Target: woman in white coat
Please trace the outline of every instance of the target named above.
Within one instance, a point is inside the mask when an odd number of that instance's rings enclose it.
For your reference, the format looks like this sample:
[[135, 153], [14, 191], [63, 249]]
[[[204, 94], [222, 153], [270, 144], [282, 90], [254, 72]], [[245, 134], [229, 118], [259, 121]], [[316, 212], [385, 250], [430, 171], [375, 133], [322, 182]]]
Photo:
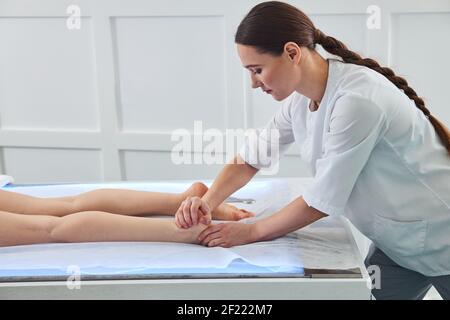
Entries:
[[[300, 144], [302, 157], [310, 164], [315, 179], [304, 193], [278, 212], [253, 224], [225, 223], [211, 225], [200, 234], [199, 239], [203, 245], [225, 247], [275, 238], [305, 226], [323, 217], [345, 215], [364, 234], [374, 242], [365, 263], [379, 266], [381, 271], [381, 289], [372, 290], [376, 298], [421, 299], [433, 284], [444, 298], [450, 299], [450, 134], [447, 128], [429, 112], [423, 101], [402, 77], [371, 59], [363, 58], [350, 50], [340, 41], [321, 32], [302, 11], [288, 4], [272, 1], [256, 5], [239, 24], [235, 39], [240, 59], [249, 71], [253, 88], [260, 88], [278, 101], [286, 100], [265, 128], [279, 130], [279, 141], [266, 141], [267, 150], [277, 142], [281, 151], [294, 142]], [[223, 169], [208, 192], [202, 197], [191, 197], [182, 203], [176, 214], [176, 224], [185, 229], [200, 222], [210, 223], [210, 212], [228, 196], [246, 184], [265, 165], [257, 161], [258, 143], [247, 141], [239, 155]], [[318, 43], [337, 59], [324, 59], [315, 49]], [[268, 136], [260, 135], [259, 140], [267, 140]]]

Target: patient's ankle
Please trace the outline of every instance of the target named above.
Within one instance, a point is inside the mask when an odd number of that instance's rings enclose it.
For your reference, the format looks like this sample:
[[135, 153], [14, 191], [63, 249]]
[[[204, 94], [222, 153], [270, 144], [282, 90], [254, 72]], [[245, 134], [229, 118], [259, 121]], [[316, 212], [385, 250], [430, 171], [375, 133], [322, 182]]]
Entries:
[[183, 191], [183, 195], [184, 199], [183, 200], [188, 197], [194, 197], [192, 196], [202, 197], [208, 190], [208, 188], [204, 183], [200, 182], [194, 182], [184, 193]]

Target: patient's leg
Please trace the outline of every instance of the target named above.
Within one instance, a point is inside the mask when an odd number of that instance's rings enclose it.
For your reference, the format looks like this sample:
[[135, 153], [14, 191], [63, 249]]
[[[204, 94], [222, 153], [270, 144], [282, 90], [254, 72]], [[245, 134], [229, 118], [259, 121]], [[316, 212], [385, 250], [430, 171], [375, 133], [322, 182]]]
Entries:
[[8, 191], [0, 190], [0, 210], [10, 212], [33, 215], [63, 216], [83, 211], [100, 211], [126, 215], [135, 215], [160, 214], [174, 215], [183, 200], [189, 196], [201, 196], [208, 190], [207, 186], [202, 183], [196, 182], [189, 187], [184, 193], [166, 193], [141, 191], [120, 189], [99, 189], [83, 193], [75, 196], [56, 198], [39, 198]]
[[0, 211], [0, 246], [7, 246], [56, 242], [91, 242], [114, 241], [152, 241], [171, 242], [198, 243], [197, 238], [199, 234], [206, 226], [198, 225], [188, 229], [181, 229], [176, 226], [173, 220], [139, 217], [133, 217], [96, 211], [81, 212], [61, 217], [37, 215], [24, 215]]
[[25, 244], [42, 243], [50, 242], [50, 233], [58, 218], [50, 216], [38, 216], [24, 215], [1, 211], [0, 212], [0, 246], [8, 246]]
[[[126, 215], [148, 215], [155, 214], [174, 215], [183, 200], [190, 196], [203, 196], [209, 188], [201, 182], [195, 182], [184, 193], [167, 193], [153, 192], [119, 189], [98, 189], [73, 196], [56, 198], [41, 198], [0, 190], [0, 210], [10, 212], [31, 215], [41, 215], [58, 216], [60, 217], [79, 212], [88, 211], [98, 211]], [[226, 220], [237, 220], [251, 216], [251, 213], [227, 204], [221, 204], [212, 213], [213, 219]]]
[[183, 200], [190, 196], [203, 196], [208, 189], [203, 183], [197, 182], [189, 187], [184, 193], [168, 193], [141, 191], [121, 189], [99, 189], [84, 193], [74, 197], [71, 201], [74, 207], [74, 212], [89, 211], [100, 211], [126, 215], [146, 215], [155, 214], [174, 215]]

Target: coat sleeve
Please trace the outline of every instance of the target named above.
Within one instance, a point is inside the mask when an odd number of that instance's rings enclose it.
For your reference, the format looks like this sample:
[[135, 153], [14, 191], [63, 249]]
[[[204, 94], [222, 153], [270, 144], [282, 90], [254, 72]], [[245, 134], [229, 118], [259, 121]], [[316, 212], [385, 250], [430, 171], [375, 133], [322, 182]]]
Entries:
[[370, 158], [372, 152], [384, 134], [386, 125], [386, 115], [380, 107], [366, 98], [352, 94], [348, 94], [339, 98], [336, 102], [330, 118], [329, 130], [325, 135], [323, 153], [321, 158], [316, 161], [316, 172], [312, 182], [303, 194], [303, 198], [308, 205], [328, 215], [338, 215], [343, 214], [346, 205], [359, 176]]
[[257, 169], [270, 168], [277, 164], [279, 161], [281, 156], [295, 140], [292, 127], [292, 109], [294, 102], [296, 96], [292, 95], [285, 101], [275, 115], [270, 120], [265, 127], [254, 130], [248, 130], [246, 133], [243, 145], [239, 152], [239, 154], [244, 161]]

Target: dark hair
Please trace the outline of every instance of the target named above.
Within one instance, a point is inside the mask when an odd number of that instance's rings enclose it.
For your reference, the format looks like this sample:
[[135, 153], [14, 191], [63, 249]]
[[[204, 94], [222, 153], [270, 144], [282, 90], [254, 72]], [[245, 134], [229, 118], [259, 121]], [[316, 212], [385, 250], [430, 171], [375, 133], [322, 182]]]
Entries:
[[343, 43], [336, 39], [326, 35], [318, 29], [316, 29], [313, 23], [306, 14], [299, 9], [289, 4], [276, 1], [270, 1], [261, 3], [252, 8], [240, 23], [235, 36], [235, 42], [239, 44], [253, 46], [261, 54], [266, 53], [276, 56], [280, 56], [283, 52], [285, 43], [292, 41], [298, 45], [314, 50], [318, 43], [328, 52], [342, 58], [343, 62], [348, 63], [365, 66], [376, 71], [384, 76], [405, 93], [425, 115], [432, 124], [445, 147], [450, 155], [450, 132], [439, 120], [435, 118], [425, 106], [423, 99], [419, 97], [415, 91], [410, 87], [405, 79], [396, 75], [391, 68], [380, 66], [375, 60], [368, 58], [363, 58], [358, 54], [348, 49]]

